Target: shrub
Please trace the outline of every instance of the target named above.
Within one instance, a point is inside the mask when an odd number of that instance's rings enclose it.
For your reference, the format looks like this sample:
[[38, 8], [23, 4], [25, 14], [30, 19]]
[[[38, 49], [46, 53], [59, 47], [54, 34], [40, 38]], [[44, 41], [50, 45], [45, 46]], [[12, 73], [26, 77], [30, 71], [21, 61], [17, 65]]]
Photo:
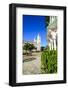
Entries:
[[48, 51], [43, 51], [41, 55], [41, 69], [42, 73], [57, 73], [57, 50], [50, 50], [52, 51], [46, 50]]

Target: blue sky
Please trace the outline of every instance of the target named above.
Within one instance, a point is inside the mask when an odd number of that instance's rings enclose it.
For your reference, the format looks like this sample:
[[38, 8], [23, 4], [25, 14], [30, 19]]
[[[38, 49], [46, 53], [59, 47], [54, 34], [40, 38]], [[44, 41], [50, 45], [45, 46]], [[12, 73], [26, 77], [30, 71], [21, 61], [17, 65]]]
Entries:
[[28, 15], [24, 15], [22, 16], [22, 20], [23, 24], [22, 22], [23, 26], [22, 24], [23, 28], [22, 26], [23, 34], [24, 35], [22, 35], [24, 39], [24, 41], [33, 41], [34, 39], [35, 38], [36, 38], [38, 34], [38, 32], [41, 38], [41, 46], [46, 46], [47, 44], [46, 36], [47, 34], [46, 21], [46, 17], [44, 16]]

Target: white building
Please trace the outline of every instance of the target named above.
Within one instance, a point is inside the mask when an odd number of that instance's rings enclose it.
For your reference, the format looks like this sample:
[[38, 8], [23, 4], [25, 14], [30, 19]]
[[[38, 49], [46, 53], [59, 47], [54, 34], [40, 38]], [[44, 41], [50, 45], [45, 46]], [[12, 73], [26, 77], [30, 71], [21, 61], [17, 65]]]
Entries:
[[41, 49], [41, 38], [39, 34], [38, 33], [37, 38], [34, 38], [34, 44], [37, 49], [37, 51], [40, 51]]
[[41, 50], [41, 38], [39, 34], [38, 34], [36, 38], [34, 38], [34, 41], [23, 41], [23, 46], [27, 43], [33, 44], [33, 45], [37, 48], [32, 51], [37, 51], [35, 50], [39, 51]]
[[47, 32], [48, 30], [47, 35], [48, 45], [50, 50], [56, 50], [57, 46], [57, 17], [55, 16], [50, 16], [50, 20], [49, 25], [47, 28], [48, 29]]

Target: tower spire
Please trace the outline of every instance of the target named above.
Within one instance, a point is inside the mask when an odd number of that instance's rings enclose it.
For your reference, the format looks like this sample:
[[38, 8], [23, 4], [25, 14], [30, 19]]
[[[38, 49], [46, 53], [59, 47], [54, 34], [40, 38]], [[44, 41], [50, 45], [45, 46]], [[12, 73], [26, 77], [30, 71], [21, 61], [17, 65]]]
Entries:
[[41, 49], [41, 39], [39, 34], [38, 32], [37, 39], [37, 51], [40, 51]]

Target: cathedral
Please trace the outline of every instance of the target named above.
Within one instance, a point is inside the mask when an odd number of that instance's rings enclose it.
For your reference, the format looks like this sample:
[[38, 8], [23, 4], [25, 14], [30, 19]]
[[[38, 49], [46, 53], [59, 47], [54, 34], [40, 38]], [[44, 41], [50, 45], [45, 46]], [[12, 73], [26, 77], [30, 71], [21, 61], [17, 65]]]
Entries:
[[41, 38], [39, 34], [38, 34], [36, 38], [34, 38], [34, 45], [37, 49], [37, 51], [41, 51]]

